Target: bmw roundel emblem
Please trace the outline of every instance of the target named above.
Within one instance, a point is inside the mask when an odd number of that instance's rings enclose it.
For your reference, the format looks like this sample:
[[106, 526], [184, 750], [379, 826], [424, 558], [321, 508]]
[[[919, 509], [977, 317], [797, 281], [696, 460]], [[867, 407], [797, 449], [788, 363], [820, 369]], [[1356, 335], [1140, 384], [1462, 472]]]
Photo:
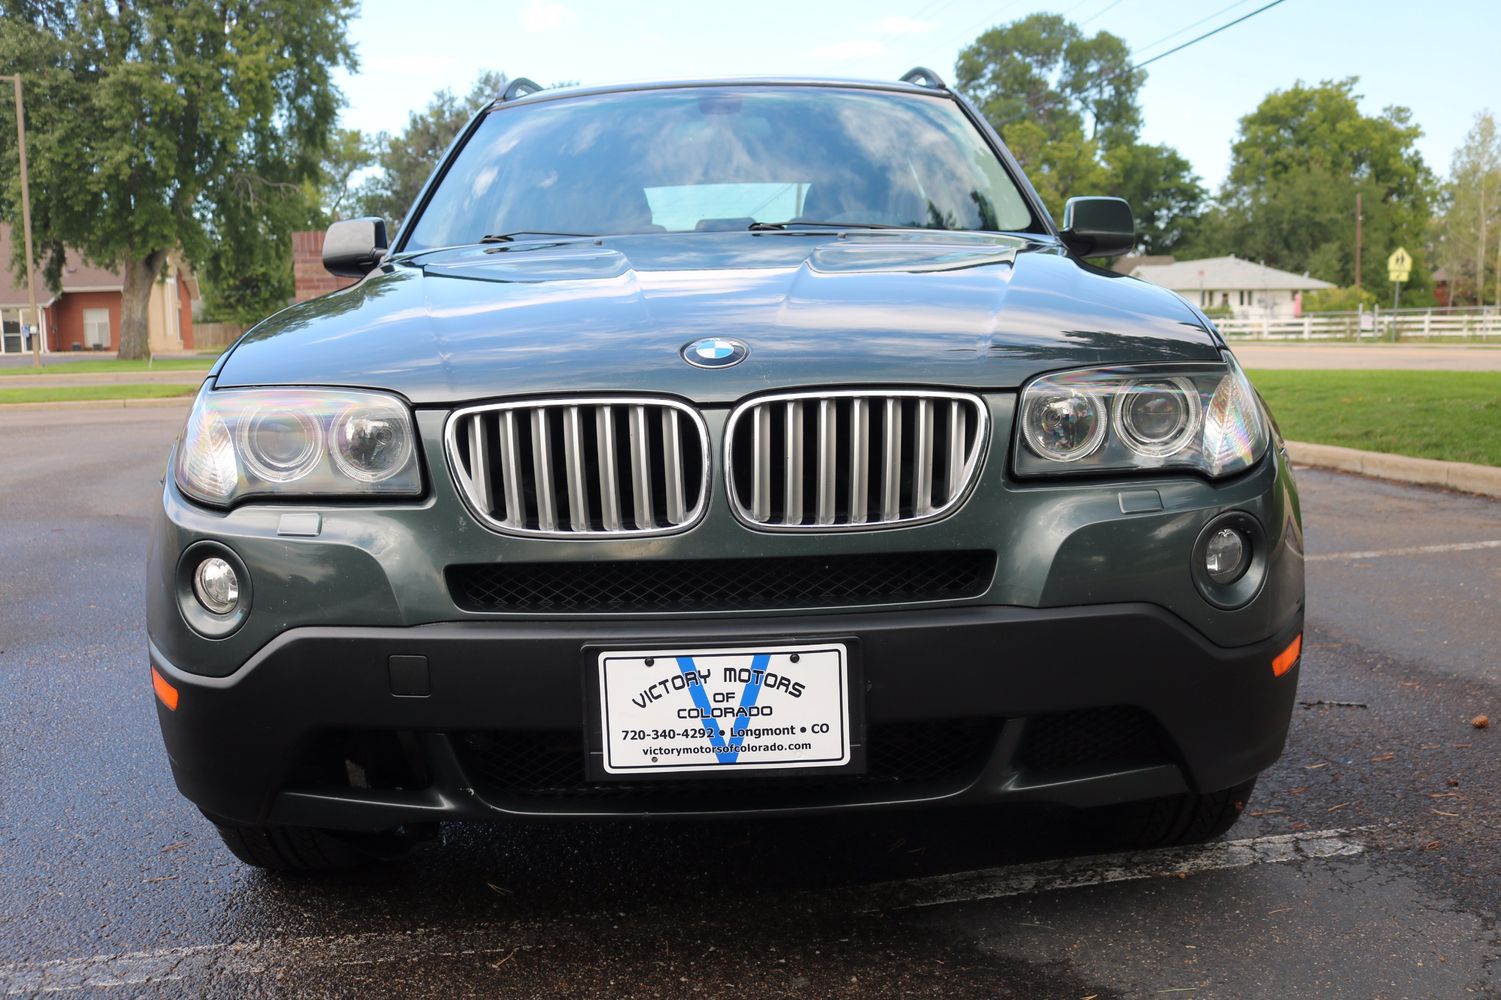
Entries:
[[744, 360], [749, 355], [749, 347], [743, 342], [735, 339], [714, 337], [701, 339], [688, 344], [681, 351], [682, 356], [687, 363], [696, 367], [708, 369], [728, 368]]

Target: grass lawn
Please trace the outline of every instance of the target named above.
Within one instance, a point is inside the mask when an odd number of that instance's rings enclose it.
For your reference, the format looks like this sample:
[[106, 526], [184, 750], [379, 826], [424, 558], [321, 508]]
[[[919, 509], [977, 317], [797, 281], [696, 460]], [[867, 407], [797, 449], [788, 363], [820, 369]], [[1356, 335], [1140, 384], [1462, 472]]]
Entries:
[[44, 361], [45, 367], [41, 373], [28, 365], [0, 368], [0, 377], [10, 376], [44, 374], [81, 374], [105, 372], [172, 371], [207, 371], [218, 352], [204, 359], [192, 358], [173, 358], [157, 359], [151, 362], [132, 360], [124, 361], [111, 358], [77, 361], [61, 361], [49, 364]]
[[1287, 439], [1435, 459], [1501, 466], [1501, 372], [1259, 370], [1248, 373], [1269, 404]]
[[66, 402], [96, 400], [113, 400], [129, 398], [160, 398], [189, 396], [197, 392], [199, 387], [195, 385], [122, 384], [117, 383], [85, 386], [31, 386], [20, 388], [0, 388], [0, 405], [6, 404], [44, 402]]

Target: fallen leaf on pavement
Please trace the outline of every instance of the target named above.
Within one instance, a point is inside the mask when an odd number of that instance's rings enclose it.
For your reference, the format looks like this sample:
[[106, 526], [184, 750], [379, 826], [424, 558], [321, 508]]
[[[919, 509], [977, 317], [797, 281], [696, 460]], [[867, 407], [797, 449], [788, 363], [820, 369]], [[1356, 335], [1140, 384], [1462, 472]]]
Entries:
[[1472, 726], [1477, 729], [1484, 729], [1488, 727], [1489, 723], [1488, 716], [1483, 714], [1475, 717], [1472, 721]]

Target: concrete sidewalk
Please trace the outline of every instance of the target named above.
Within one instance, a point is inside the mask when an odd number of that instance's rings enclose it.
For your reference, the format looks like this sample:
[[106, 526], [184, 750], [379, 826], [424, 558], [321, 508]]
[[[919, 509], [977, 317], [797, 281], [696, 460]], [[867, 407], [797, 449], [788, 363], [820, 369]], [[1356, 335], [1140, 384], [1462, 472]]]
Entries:
[[0, 376], [0, 388], [49, 387], [72, 387], [117, 384], [146, 384], [199, 385], [210, 370], [206, 367], [201, 370], [137, 371], [82, 373], [59, 371], [38, 374]]
[[1385, 369], [1451, 371], [1501, 371], [1501, 344], [1441, 344], [1273, 343], [1231, 340], [1231, 348], [1243, 366], [1249, 369]]

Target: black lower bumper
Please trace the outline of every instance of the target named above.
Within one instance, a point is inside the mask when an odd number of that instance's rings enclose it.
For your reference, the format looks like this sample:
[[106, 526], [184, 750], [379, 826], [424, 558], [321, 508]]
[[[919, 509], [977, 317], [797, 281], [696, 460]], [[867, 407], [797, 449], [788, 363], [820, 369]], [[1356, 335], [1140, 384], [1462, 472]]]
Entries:
[[[205, 811], [231, 820], [373, 830], [413, 822], [534, 816], [736, 815], [825, 811], [936, 802], [968, 803], [1033, 800], [1084, 806], [1231, 787], [1267, 768], [1282, 751], [1295, 693], [1297, 669], [1275, 678], [1270, 663], [1302, 629], [1301, 616], [1261, 643], [1228, 649], [1215, 646], [1178, 618], [1150, 604], [1049, 609], [990, 607], [705, 623], [519, 622], [455, 623], [403, 628], [299, 628], [283, 633], [228, 678], [201, 677], [166, 661], [153, 645], [151, 663], [178, 692], [177, 708], [157, 707], [178, 788]], [[805, 641], [846, 636], [856, 644], [863, 678], [864, 742], [869, 768], [859, 776], [592, 784], [582, 766], [587, 707], [583, 647], [604, 643], [668, 647]], [[427, 695], [393, 694], [392, 655], [427, 658]]]

